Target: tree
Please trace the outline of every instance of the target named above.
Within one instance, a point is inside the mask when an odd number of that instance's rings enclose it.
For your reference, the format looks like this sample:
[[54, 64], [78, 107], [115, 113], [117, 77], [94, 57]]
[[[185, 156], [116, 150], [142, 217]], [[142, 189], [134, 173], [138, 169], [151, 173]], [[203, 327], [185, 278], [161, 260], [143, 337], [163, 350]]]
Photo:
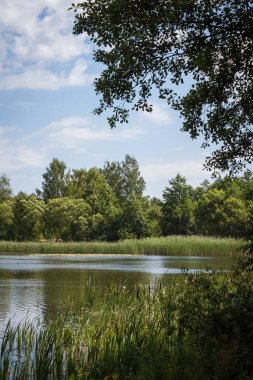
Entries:
[[235, 198], [231, 196], [226, 199], [223, 204], [223, 217], [221, 227], [220, 229], [224, 236], [243, 237], [247, 228], [247, 224], [249, 216], [245, 203], [241, 199]]
[[102, 173], [115, 194], [119, 200], [126, 200], [134, 196], [142, 197], [143, 193], [145, 189], [145, 179], [141, 176], [138, 163], [134, 157], [127, 154], [124, 160], [120, 162], [105, 162], [104, 168], [102, 169]]
[[67, 240], [87, 240], [89, 234], [90, 222], [90, 208], [88, 204], [82, 199], [71, 199], [67, 197], [62, 197], [49, 200], [47, 204], [45, 215], [45, 229], [48, 236], [56, 238], [56, 240], [60, 239]]
[[13, 201], [7, 200], [8, 201], [1, 202], [0, 205], [0, 239], [7, 239], [7, 240], [13, 237], [13, 222], [14, 218], [13, 211]]
[[205, 235], [231, 236], [236, 237], [243, 237], [246, 230], [249, 217], [246, 206], [242, 199], [236, 198], [227, 194], [223, 189], [211, 188], [201, 196], [197, 203], [195, 210], [195, 215], [197, 230], [201, 233]]
[[248, 240], [248, 246], [249, 252], [253, 253], [253, 201], [249, 201], [247, 207], [248, 216], [248, 220], [245, 237], [246, 237], [246, 240]]
[[148, 203], [147, 199], [138, 197], [134, 195], [125, 201], [122, 206], [121, 226], [119, 234], [121, 238], [135, 238], [139, 239], [144, 237], [148, 235], [148, 217], [147, 213]]
[[43, 201], [36, 199], [35, 195], [32, 195], [25, 198], [17, 198], [14, 205], [13, 209], [14, 217], [14, 235], [17, 240], [36, 240], [42, 237], [44, 227], [43, 222], [45, 209], [45, 205]]
[[19, 191], [15, 196], [14, 198], [15, 200], [16, 201], [24, 199], [30, 199], [28, 198], [33, 195], [35, 194], [30, 194], [30, 195], [26, 193], [27, 192]]
[[231, 178], [231, 177], [227, 175], [222, 178], [220, 176], [213, 182], [211, 187], [220, 190], [224, 190], [225, 194], [226, 192], [226, 197], [230, 196], [241, 199], [243, 195], [243, 185], [241, 177], [239, 177]]
[[87, 171], [86, 178], [86, 184], [83, 190], [83, 197], [90, 206], [93, 214], [98, 213], [105, 215], [110, 214], [111, 210], [115, 203], [115, 198], [113, 194], [112, 190], [108, 184], [107, 184], [105, 179], [98, 169], [92, 168]]
[[148, 197], [147, 218], [148, 216], [148, 235], [151, 236], [161, 236], [162, 234], [162, 230], [161, 223], [163, 215], [162, 211], [162, 207], [163, 205], [161, 200], [157, 198], [153, 198], [149, 199]]
[[243, 195], [244, 199], [248, 201], [253, 200], [253, 174], [250, 170], [246, 170], [242, 178], [242, 183]]
[[0, 177], [0, 202], [6, 201], [7, 200], [11, 198], [12, 194], [12, 190], [10, 185], [10, 181], [6, 174], [2, 174]]
[[118, 236], [118, 228], [117, 224], [118, 212], [118, 207], [116, 198], [101, 171], [96, 168], [92, 168], [88, 170], [83, 169], [73, 170], [69, 175], [67, 191], [68, 196], [72, 198], [82, 198], [91, 207], [91, 216], [88, 237], [90, 239], [117, 240]]
[[195, 218], [198, 232], [205, 235], [221, 235], [220, 228], [220, 224], [223, 217], [223, 204], [226, 198], [226, 195], [224, 190], [212, 188], [203, 194], [198, 201], [195, 210]]
[[62, 161], [54, 158], [50, 164], [46, 169], [46, 172], [42, 176], [44, 180], [42, 183], [42, 193], [37, 189], [37, 195], [40, 196], [40, 192], [44, 201], [48, 201], [50, 199], [58, 198], [66, 196], [67, 181], [68, 175], [66, 164]]
[[192, 233], [193, 225], [193, 201], [191, 195], [193, 191], [192, 187], [187, 184], [186, 178], [178, 174], [175, 178], [169, 181], [170, 186], [165, 188], [163, 195], [163, 201], [162, 212], [163, 210], [162, 225], [163, 233], [164, 235], [179, 234], [183, 235]]
[[80, 169], [72, 169], [71, 173], [69, 175], [69, 179], [66, 194], [67, 197], [74, 198], [78, 199], [83, 198], [86, 196], [84, 194], [87, 182], [87, 170], [82, 168]]
[[[212, 1], [190, 0], [186, 1], [164, 0], [95, 0], [87, 0], [72, 6], [76, 14], [74, 34], [87, 33], [98, 49], [93, 53], [95, 61], [103, 64], [105, 68], [100, 76], [95, 81], [95, 90], [101, 97], [99, 106], [94, 112], [99, 114], [109, 108], [113, 113], [108, 119], [110, 126], [114, 127], [116, 123], [127, 121], [130, 105], [133, 110], [153, 111], [149, 100], [155, 87], [158, 91], [159, 97], [180, 112], [183, 122], [182, 130], [190, 133], [191, 138], [204, 137], [203, 148], [213, 143], [218, 144], [218, 148], [207, 158], [206, 165], [208, 169], [239, 170], [253, 159], [252, 131], [253, 113], [253, 0], [222, 0]], [[176, 86], [180, 85], [180, 92], [186, 78], [191, 78], [191, 88], [180, 96], [176, 92]]]
[[102, 170], [101, 171], [108, 184], [111, 188], [118, 199], [122, 199], [123, 197], [124, 190], [123, 189], [124, 184], [123, 186], [122, 170], [121, 163], [117, 161], [111, 161], [113, 162], [106, 161]]
[[86, 184], [84, 190], [83, 196], [85, 200], [91, 208], [92, 217], [91, 220], [91, 227], [89, 233], [89, 239], [93, 240], [95, 239], [104, 240], [108, 239], [110, 240], [114, 240], [114, 235], [116, 239], [117, 233], [115, 230], [115, 224], [114, 220], [117, 219], [118, 211], [118, 207], [116, 199], [110, 186], [106, 182], [104, 177], [97, 168], [92, 168], [87, 171], [86, 180]]
[[193, 192], [193, 196], [194, 200], [198, 200], [201, 196], [202, 195], [209, 189], [211, 185], [209, 181], [205, 179], [200, 185], [195, 188]]

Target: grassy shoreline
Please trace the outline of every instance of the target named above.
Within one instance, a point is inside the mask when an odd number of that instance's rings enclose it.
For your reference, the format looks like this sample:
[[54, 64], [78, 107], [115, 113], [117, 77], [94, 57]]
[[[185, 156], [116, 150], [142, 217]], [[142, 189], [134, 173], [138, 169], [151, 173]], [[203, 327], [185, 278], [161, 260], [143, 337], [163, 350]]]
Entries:
[[240, 239], [194, 236], [167, 236], [169, 237], [152, 238], [148, 238], [137, 240], [126, 240], [112, 243], [108, 242], [20, 242], [0, 241], [0, 253], [37, 254], [121, 254], [144, 255], [185, 256], [191, 256], [195, 255], [204, 256], [239, 255], [242, 251], [242, 247], [245, 243]]
[[139, 286], [134, 290], [110, 286], [99, 290], [92, 284], [84, 288], [76, 304], [75, 300], [57, 313], [54, 320], [40, 321], [25, 320], [17, 326], [7, 325], [0, 347], [0, 380], [21, 379], [92, 380], [170, 380], [179, 379], [183, 380], [216, 379], [252, 379], [253, 373], [252, 345], [253, 339], [253, 296], [252, 275], [248, 273], [193, 274], [187, 274], [174, 280], [158, 282], [153, 288]]

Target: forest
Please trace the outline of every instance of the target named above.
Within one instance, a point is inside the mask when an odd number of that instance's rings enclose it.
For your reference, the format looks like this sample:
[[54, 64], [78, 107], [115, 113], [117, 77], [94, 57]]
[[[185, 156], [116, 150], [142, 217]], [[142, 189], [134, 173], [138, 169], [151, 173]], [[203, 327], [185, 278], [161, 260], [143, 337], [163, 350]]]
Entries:
[[20, 192], [14, 196], [9, 179], [4, 172], [0, 177], [0, 239], [16, 241], [42, 241], [46, 240], [57, 241], [117, 241], [123, 239], [166, 236], [171, 235], [196, 235], [241, 238], [251, 240], [253, 233], [253, 173], [247, 169], [242, 175], [231, 178], [230, 176], [218, 177], [212, 182], [205, 180], [195, 188], [188, 184], [187, 179], [179, 173], [173, 178], [168, 180], [168, 185], [163, 191], [162, 199], [154, 198], [144, 195], [145, 187], [145, 180], [141, 175], [138, 162], [133, 156], [126, 155], [123, 161], [105, 162], [103, 168], [77, 169], [68, 169], [65, 163], [54, 157], [43, 174], [41, 189], [37, 189], [31, 194]]

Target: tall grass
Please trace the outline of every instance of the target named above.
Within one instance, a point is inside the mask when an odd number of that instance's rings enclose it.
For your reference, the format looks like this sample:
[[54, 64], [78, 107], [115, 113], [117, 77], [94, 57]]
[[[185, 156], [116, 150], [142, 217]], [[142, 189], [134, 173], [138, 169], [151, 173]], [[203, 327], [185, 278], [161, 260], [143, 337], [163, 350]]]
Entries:
[[54, 321], [34, 322], [26, 321], [14, 328], [9, 322], [2, 340], [0, 362], [0, 380], [21, 379], [52, 379], [67, 380], [88, 379], [99, 380], [134, 379], [138, 380], [203, 379], [249, 379], [253, 377], [253, 295], [252, 276], [248, 274], [224, 274], [186, 275], [167, 282], [161, 282], [152, 288], [140, 286], [131, 291], [123, 287], [117, 288], [109, 286], [99, 294], [97, 289], [91, 285], [85, 288], [78, 304], [73, 303], [65, 313], [60, 311]]
[[119, 254], [150, 255], [198, 255], [202, 256], [213, 255], [232, 255], [237, 254], [242, 251], [243, 241], [230, 238], [222, 238], [195, 236], [168, 236], [170, 237], [148, 238], [137, 240], [126, 240], [113, 243], [105, 242], [29, 242], [18, 242], [0, 241], [0, 252], [24, 253], [67, 254]]

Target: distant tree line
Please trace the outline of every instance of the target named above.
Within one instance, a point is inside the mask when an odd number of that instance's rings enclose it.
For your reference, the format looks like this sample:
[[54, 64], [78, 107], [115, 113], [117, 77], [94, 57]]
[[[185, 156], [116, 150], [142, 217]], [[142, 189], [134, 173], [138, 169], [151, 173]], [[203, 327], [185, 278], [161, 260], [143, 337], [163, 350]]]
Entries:
[[127, 238], [138, 238], [177, 234], [184, 235], [195, 234], [219, 236], [245, 237], [251, 241], [253, 236], [253, 174], [249, 169], [240, 177], [231, 178], [227, 176], [217, 178], [212, 184], [206, 180], [195, 188], [189, 185], [186, 178], [178, 173], [175, 178], [169, 180], [168, 186], [164, 189], [162, 199], [152, 198], [144, 196], [145, 182], [140, 172], [138, 163], [133, 156], [126, 155], [123, 161], [105, 162], [104, 168], [78, 169], [69, 170], [64, 162], [54, 158], [44, 172], [41, 189], [36, 189], [34, 193], [28, 195], [22, 191], [13, 197], [10, 181], [5, 173], [0, 178], [0, 239], [22, 241], [48, 239], [70, 241], [84, 241], [97, 240], [114, 241]]

